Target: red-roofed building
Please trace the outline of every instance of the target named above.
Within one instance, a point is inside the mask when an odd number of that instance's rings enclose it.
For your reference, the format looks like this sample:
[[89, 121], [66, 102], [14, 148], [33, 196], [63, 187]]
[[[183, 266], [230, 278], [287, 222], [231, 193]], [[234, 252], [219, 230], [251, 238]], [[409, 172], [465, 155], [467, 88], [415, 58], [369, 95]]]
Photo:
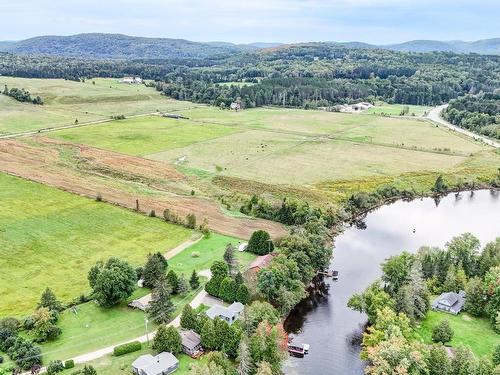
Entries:
[[256, 273], [267, 266], [277, 254], [275, 253], [271, 253], [261, 256], [257, 257], [250, 265], [249, 267], [249, 271]]

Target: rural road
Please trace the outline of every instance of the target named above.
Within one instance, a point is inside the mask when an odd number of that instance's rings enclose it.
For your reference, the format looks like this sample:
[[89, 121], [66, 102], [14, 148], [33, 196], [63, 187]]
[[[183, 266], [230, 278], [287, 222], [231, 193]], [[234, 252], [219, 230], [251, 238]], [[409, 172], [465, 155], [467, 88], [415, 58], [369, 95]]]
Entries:
[[455, 131], [466, 135], [476, 140], [480, 140], [486, 144], [496, 148], [500, 148], [500, 143], [496, 141], [490, 139], [484, 136], [476, 134], [472, 132], [454, 125], [450, 123], [444, 119], [440, 116], [441, 112], [446, 108], [447, 108], [448, 104], [447, 104], [432, 108], [427, 115], [426, 118], [432, 121], [448, 127], [449, 128]]

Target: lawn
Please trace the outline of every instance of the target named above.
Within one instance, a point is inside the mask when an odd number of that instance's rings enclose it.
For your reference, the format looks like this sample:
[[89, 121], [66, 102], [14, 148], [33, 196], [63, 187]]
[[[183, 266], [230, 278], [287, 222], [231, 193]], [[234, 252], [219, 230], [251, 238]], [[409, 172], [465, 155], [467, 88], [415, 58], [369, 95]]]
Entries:
[[[193, 270], [199, 271], [209, 269], [212, 264], [215, 260], [222, 260], [227, 243], [232, 243], [236, 248], [241, 241], [235, 238], [212, 233], [209, 238], [205, 238], [186, 249], [169, 260], [169, 268], [174, 270], [179, 274], [184, 274], [188, 279]], [[236, 251], [236, 257], [239, 263], [241, 270], [244, 271], [249, 264], [255, 259], [255, 255], [247, 252], [240, 252]]]
[[450, 323], [455, 336], [449, 344], [453, 347], [461, 345], [469, 347], [477, 356], [491, 355], [495, 347], [500, 344], [500, 334], [495, 333], [491, 327], [488, 319], [475, 318], [463, 313], [458, 315], [454, 315], [433, 311], [429, 311], [425, 320], [420, 325], [417, 330], [418, 336], [426, 343], [431, 344], [432, 329], [443, 319], [447, 319]]
[[28, 103], [22, 103], [4, 95], [0, 95], [0, 135], [73, 124], [77, 118], [79, 123], [107, 119], [114, 115], [133, 115], [149, 113], [159, 110], [165, 112], [194, 107], [192, 103], [177, 101], [168, 99], [152, 88], [141, 85], [132, 85], [120, 83], [117, 79], [89, 79], [84, 82], [77, 82], [58, 79], [31, 79], [0, 76], [0, 86], [3, 90], [4, 84], [10, 88], [14, 87], [27, 89], [33, 95], [40, 95], [45, 103], [39, 106]]
[[137, 265], [143, 264], [148, 253], [158, 251], [168, 251], [191, 237], [193, 232], [182, 227], [166, 223], [161, 220], [147, 217], [107, 204], [74, 195], [36, 183], [30, 182], [0, 173], [0, 199], [2, 206], [0, 213], [0, 293], [2, 300], [0, 307], [0, 317], [11, 315], [22, 316], [29, 314], [35, 308], [40, 295], [46, 287], [52, 288], [61, 300], [68, 301], [88, 291], [87, 270], [98, 260], [104, 260], [112, 256], [117, 256]]

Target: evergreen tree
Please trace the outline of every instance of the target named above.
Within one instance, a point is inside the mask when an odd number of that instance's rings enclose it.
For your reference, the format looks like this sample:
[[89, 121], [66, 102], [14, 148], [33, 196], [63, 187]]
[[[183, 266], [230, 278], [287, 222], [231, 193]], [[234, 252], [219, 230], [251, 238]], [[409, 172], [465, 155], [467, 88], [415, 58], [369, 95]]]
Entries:
[[178, 294], [181, 295], [181, 296], [186, 294], [189, 290], [189, 286], [184, 274], [183, 275], [182, 273], [178, 279]]
[[249, 291], [245, 284], [241, 284], [238, 289], [236, 295], [236, 301], [237, 301], [245, 305], [249, 303], [251, 299], [251, 296]]
[[239, 270], [236, 274], [234, 279], [236, 284], [238, 287], [244, 283], [244, 279], [243, 276]]
[[158, 352], [164, 352], [164, 351], [173, 353], [174, 355], [181, 352], [182, 344], [182, 340], [180, 335], [176, 328], [172, 326], [168, 326], [161, 324], [158, 329], [153, 340], [152, 348]]
[[156, 254], [149, 255], [145, 265], [142, 273], [144, 281], [144, 285], [148, 287], [154, 287], [156, 283], [164, 274], [167, 266], [167, 262], [163, 255], [159, 253], [154, 253]]
[[57, 299], [55, 295], [51, 289], [47, 287], [41, 296], [40, 302], [37, 307], [38, 308], [44, 307], [50, 309], [48, 310], [53, 311], [57, 312], [62, 310], [62, 305]]
[[447, 319], [443, 319], [433, 328], [432, 333], [432, 340], [435, 342], [439, 342], [443, 344], [445, 344], [451, 340], [453, 336], [453, 331]]
[[237, 261], [235, 257], [235, 251], [234, 247], [230, 242], [226, 247], [223, 257], [223, 258], [226, 263], [228, 267], [229, 273], [229, 275], [233, 275], [234, 273], [237, 269]]
[[274, 246], [271, 240], [271, 238], [268, 232], [261, 230], [256, 230], [252, 235], [248, 243], [246, 251], [259, 255], [262, 255], [270, 253], [274, 250]]
[[241, 340], [239, 344], [238, 355], [237, 364], [238, 362], [237, 369], [238, 375], [251, 375], [253, 371], [253, 365], [251, 356], [248, 344], [248, 337], [244, 336]]
[[155, 287], [152, 292], [152, 296], [147, 311], [150, 318], [155, 322], [159, 324], [164, 323], [168, 323], [175, 308], [171, 300], [170, 290], [170, 286], [166, 281], [164, 277], [161, 277], [158, 281]]
[[214, 336], [215, 338], [214, 324], [212, 320], [211, 319], [207, 319], [201, 329], [201, 343], [204, 348], [208, 350], [212, 350], [215, 349], [215, 345]]
[[429, 308], [429, 298], [426, 284], [423, 279], [421, 269], [421, 263], [417, 260], [415, 260], [411, 268], [408, 282], [398, 290], [398, 297], [396, 300], [396, 306], [399, 312], [403, 312], [413, 321], [424, 318]]
[[172, 295], [173, 294], [178, 294], [179, 288], [179, 280], [177, 275], [174, 270], [170, 270], [167, 275], [167, 279], [166, 277], [167, 282], [170, 287]]
[[189, 330], [196, 330], [198, 323], [196, 315], [193, 309], [190, 305], [191, 304], [186, 304], [183, 309], [180, 319], [180, 324], [182, 328]]
[[227, 322], [218, 317], [213, 320], [214, 332], [213, 341], [213, 345], [212, 350], [222, 350], [226, 341], [229, 337], [229, 330], [230, 328]]
[[454, 292], [452, 291], [458, 292], [457, 287], [456, 274], [456, 270], [454, 265], [451, 265], [448, 269], [444, 283], [443, 288], [444, 291], [449, 292]]
[[196, 290], [199, 286], [200, 285], [199, 278], [195, 270], [193, 270], [192, 274], [189, 281], [190, 285], [193, 290]]
[[219, 297], [224, 301], [228, 303], [231, 303], [235, 301], [236, 295], [236, 283], [231, 277], [227, 276], [222, 281], [220, 285], [219, 292]]

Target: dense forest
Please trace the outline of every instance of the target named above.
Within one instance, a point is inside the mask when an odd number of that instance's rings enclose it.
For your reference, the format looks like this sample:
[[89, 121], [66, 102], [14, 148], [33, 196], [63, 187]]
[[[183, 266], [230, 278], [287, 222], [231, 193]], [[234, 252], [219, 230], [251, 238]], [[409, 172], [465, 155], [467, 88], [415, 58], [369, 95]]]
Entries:
[[275, 105], [310, 108], [321, 107], [361, 100], [370, 101], [379, 99], [392, 103], [423, 105], [433, 105], [443, 103], [467, 94], [492, 93], [500, 87], [500, 56], [468, 55], [444, 52], [414, 53], [364, 49], [350, 49], [329, 43], [310, 43], [251, 51], [245, 51], [224, 56], [182, 59], [125, 60], [51, 57], [0, 54], [0, 74], [25, 77], [52, 78], [119, 77], [125, 75], [137, 75], [149, 80], [154, 80], [157, 89], [174, 98], [217, 105], [230, 103], [239, 97], [244, 107], [256, 107], [264, 105]]
[[496, 92], [494, 93], [487, 93], [475, 96], [470, 95], [451, 101], [447, 109], [443, 112], [443, 116], [452, 123], [458, 126], [493, 138], [500, 139], [500, 93]]

